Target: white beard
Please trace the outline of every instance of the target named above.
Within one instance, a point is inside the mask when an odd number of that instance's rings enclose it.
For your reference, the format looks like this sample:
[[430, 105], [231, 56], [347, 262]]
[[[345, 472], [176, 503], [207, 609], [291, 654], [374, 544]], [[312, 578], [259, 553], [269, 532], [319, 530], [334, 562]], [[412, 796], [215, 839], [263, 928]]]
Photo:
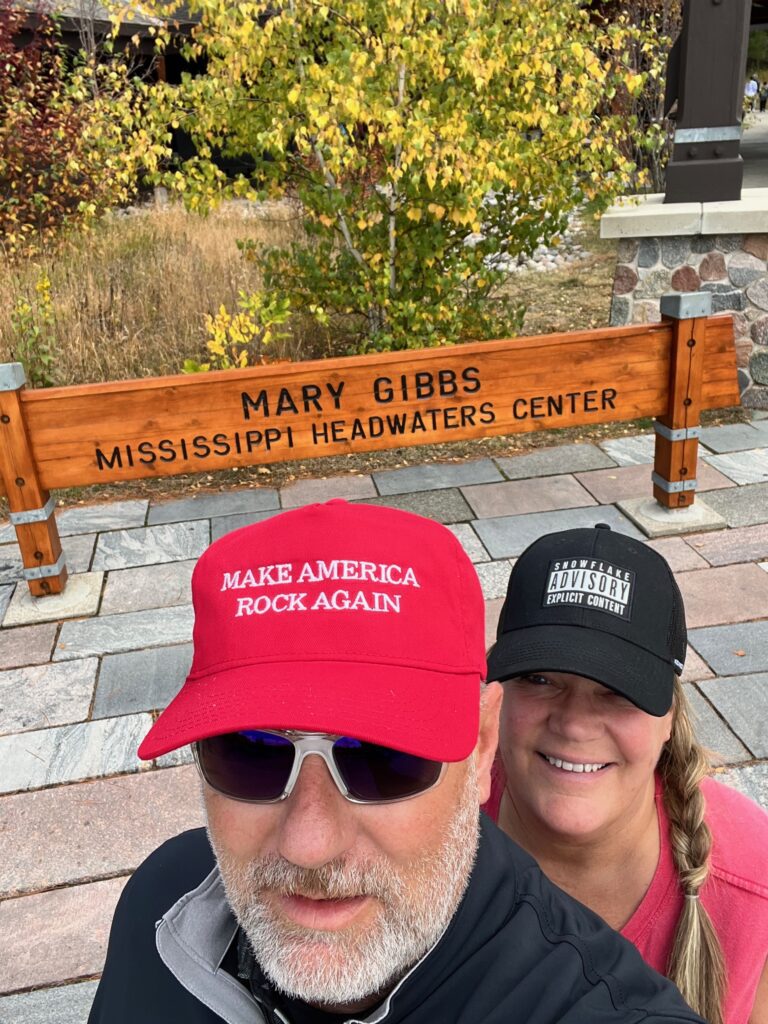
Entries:
[[[312, 1005], [343, 1007], [362, 1003], [390, 988], [437, 943], [454, 915], [467, 886], [479, 842], [479, 798], [474, 762], [468, 761], [465, 780], [454, 817], [446, 824], [439, 848], [403, 869], [395, 869], [385, 857], [361, 863], [340, 859], [317, 869], [302, 869], [279, 857], [258, 859], [242, 864], [218, 847], [211, 835], [228, 901], [251, 946], [258, 964], [277, 990]], [[375, 920], [364, 928], [331, 931], [303, 928], [277, 916], [263, 896], [265, 889], [281, 894], [336, 898], [370, 895], [379, 901], [381, 908]]]

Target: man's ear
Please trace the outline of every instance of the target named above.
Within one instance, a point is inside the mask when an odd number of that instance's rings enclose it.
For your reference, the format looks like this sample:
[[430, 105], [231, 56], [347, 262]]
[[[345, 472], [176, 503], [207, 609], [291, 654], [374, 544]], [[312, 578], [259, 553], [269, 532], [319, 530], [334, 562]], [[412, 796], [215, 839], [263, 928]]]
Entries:
[[491, 769], [498, 745], [499, 721], [503, 692], [502, 685], [496, 681], [486, 685], [481, 695], [480, 718], [478, 741], [475, 751], [475, 764], [481, 804], [486, 802], [490, 796], [491, 780]]

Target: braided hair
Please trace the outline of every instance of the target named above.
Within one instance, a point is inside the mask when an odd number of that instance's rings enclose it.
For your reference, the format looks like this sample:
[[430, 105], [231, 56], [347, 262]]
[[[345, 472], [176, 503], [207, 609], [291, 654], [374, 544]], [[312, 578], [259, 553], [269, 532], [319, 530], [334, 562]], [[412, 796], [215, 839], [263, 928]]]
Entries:
[[699, 782], [708, 774], [708, 760], [693, 731], [690, 706], [679, 679], [674, 677], [673, 722], [670, 739], [664, 748], [658, 766], [663, 785], [664, 802], [670, 824], [670, 837], [674, 861], [684, 898], [682, 911], [677, 923], [672, 949], [666, 972], [692, 1008], [710, 1024], [723, 1024], [726, 975], [722, 948], [710, 917], [698, 896], [708, 876], [712, 841], [711, 832], [704, 819], [705, 803]]

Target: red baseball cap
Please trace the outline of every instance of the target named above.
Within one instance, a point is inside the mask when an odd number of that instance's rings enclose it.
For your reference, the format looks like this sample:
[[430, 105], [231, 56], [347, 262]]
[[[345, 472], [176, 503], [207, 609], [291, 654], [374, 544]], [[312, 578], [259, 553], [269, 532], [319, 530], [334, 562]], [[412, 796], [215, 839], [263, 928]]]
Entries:
[[435, 760], [460, 762], [472, 753], [478, 737], [480, 682], [485, 678], [484, 603], [475, 569], [454, 534], [430, 519], [390, 508], [334, 500], [293, 510], [225, 535], [209, 547], [199, 560], [191, 580], [195, 613], [193, 665], [180, 692], [160, 716], [138, 749], [140, 758], [151, 759], [196, 740], [249, 728], [292, 729], [347, 735]]

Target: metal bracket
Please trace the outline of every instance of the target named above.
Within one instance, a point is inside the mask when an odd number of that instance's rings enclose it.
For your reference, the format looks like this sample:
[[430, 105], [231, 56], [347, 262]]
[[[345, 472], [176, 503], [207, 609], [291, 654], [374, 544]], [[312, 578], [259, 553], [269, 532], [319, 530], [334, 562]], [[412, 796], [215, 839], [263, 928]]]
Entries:
[[25, 386], [26, 382], [26, 378], [24, 368], [21, 363], [15, 362], [13, 363], [0, 364], [0, 391], [15, 391]]
[[654, 484], [667, 493], [678, 493], [688, 491], [695, 491], [698, 481], [694, 478], [684, 481], [671, 482], [665, 479], [655, 472], [652, 472], [652, 480]]
[[682, 144], [736, 141], [741, 139], [742, 132], [740, 124], [731, 126], [690, 128], [681, 128], [676, 130], [674, 134], [674, 145]]
[[63, 551], [55, 563], [34, 568], [23, 568], [23, 575], [25, 580], [33, 580], [51, 577], [59, 575], [65, 567], [65, 560]]
[[671, 293], [662, 296], [660, 302], [660, 310], [663, 315], [680, 320], [708, 317], [712, 314], [712, 294], [708, 292], [687, 292], [685, 293]]
[[700, 438], [702, 429], [701, 425], [684, 428], [671, 429], [658, 421], [654, 421], [654, 432], [670, 441], [682, 441]]
[[55, 507], [55, 501], [52, 495], [43, 507], [29, 510], [9, 513], [9, 518], [12, 525], [17, 526], [46, 521], [53, 514]]

